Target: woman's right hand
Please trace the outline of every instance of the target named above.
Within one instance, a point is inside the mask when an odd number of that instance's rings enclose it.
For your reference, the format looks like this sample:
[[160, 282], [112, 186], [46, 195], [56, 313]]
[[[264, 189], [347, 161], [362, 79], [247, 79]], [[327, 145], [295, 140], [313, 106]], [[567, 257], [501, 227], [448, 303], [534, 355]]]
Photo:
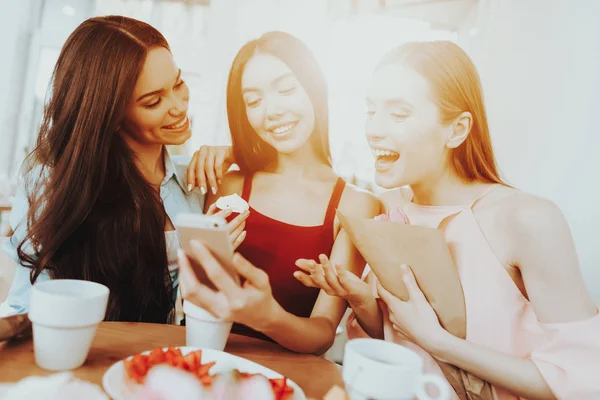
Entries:
[[333, 265], [326, 255], [319, 255], [320, 264], [315, 262], [314, 260], [300, 259], [296, 261], [296, 266], [303, 270], [294, 272], [294, 277], [306, 286], [315, 287], [321, 289], [331, 296], [336, 296], [345, 299], [352, 306], [360, 306], [374, 297], [370, 286], [353, 273], [337, 265]]
[[203, 194], [207, 194], [209, 186], [213, 194], [216, 194], [217, 190], [225, 172], [229, 169], [231, 165], [235, 162], [231, 146], [209, 146], [203, 145], [199, 150], [195, 152], [187, 169], [187, 174], [188, 190], [191, 191], [194, 187], [198, 186]]
[[[246, 220], [249, 215], [249, 210], [239, 214], [234, 218], [227, 222], [227, 226], [230, 239], [232, 243], [234, 250], [238, 248], [245, 238], [246, 236], [246, 231], [244, 230], [246, 225]], [[232, 210], [230, 209], [219, 210], [214, 202], [207, 211], [207, 215], [216, 215], [226, 219], [233, 214]]]

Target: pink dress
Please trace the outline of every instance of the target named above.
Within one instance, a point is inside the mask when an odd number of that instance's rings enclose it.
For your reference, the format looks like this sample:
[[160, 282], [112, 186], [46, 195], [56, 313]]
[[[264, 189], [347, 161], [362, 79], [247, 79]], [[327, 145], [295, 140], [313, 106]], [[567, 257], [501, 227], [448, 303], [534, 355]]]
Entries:
[[[467, 321], [467, 340], [500, 352], [533, 361], [558, 399], [577, 400], [600, 399], [600, 315], [576, 322], [551, 324], [539, 322], [530, 302], [524, 297], [490, 247], [471, 210], [475, 204], [497, 186], [492, 186], [468, 206], [422, 206], [409, 202], [399, 206], [408, 217], [411, 224], [442, 229], [459, 273], [465, 297]], [[444, 376], [437, 364], [429, 354], [414, 344], [401, 339], [394, 333], [387, 311], [383, 310], [385, 339], [407, 346], [421, 354], [425, 361], [426, 372]], [[366, 336], [352, 314], [348, 320], [347, 326], [349, 338]], [[520, 398], [501, 387], [493, 387], [495, 398], [503, 400], [512, 400]], [[371, 284], [376, 293], [374, 276], [367, 267], [363, 276]]]

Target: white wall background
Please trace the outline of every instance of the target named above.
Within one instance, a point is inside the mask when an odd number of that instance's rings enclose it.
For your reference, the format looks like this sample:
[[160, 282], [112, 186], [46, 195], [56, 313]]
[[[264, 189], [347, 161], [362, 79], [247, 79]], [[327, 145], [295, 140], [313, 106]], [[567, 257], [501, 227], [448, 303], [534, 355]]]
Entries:
[[597, 179], [600, 172], [600, 130], [598, 126], [600, 111], [600, 0], [480, 0], [478, 10], [472, 14], [459, 35], [459, 43], [464, 45], [473, 57], [481, 73], [494, 144], [500, 167], [508, 181], [518, 188], [549, 198], [559, 205], [568, 219], [575, 239], [583, 274], [596, 302], [600, 304], [600, 191]]
[[[551, 199], [561, 207], [571, 225], [585, 278], [596, 300], [600, 304], [600, 190], [595, 182], [600, 171], [600, 157], [594, 153], [600, 148], [600, 130], [596, 126], [600, 112], [600, 0], [481, 0], [458, 34], [458, 41], [473, 57], [482, 76], [495, 148], [501, 169], [510, 183], [522, 189]], [[268, 30], [281, 29], [297, 35], [313, 49], [328, 74], [331, 98], [332, 149], [336, 158], [351, 154], [342, 164], [362, 163], [369, 157], [363, 140], [364, 120], [361, 91], [378, 54], [394, 44], [415, 39], [453, 38], [446, 33], [432, 31], [425, 26], [387, 18], [327, 21], [327, 0], [214, 0], [208, 16], [201, 12], [194, 14], [204, 22], [187, 19], [180, 27], [169, 21], [181, 14], [172, 2], [154, 6], [135, 7], [136, 17], [148, 20], [163, 31], [173, 46], [174, 54], [185, 69], [199, 69], [200, 77], [193, 106], [194, 135], [188, 147], [192, 149], [202, 144], [228, 143], [228, 133], [224, 110], [224, 91], [227, 72], [235, 53], [242, 44]], [[0, 0], [0, 32], [4, 44], [0, 66], [0, 175], [19, 154], [33, 132], [32, 107], [41, 48], [59, 46], [76, 24], [90, 13], [115, 10], [136, 3], [129, 0], [71, 0], [78, 13], [67, 21], [62, 13], [64, 0]], [[41, 4], [49, 14], [38, 23]], [[369, 164], [359, 166], [368, 180], [370, 159]], [[194, 27], [203, 26], [204, 32], [195, 32]], [[181, 37], [191, 37], [195, 39], [181, 42]], [[34, 50], [25, 50], [32, 42]]]
[[12, 158], [13, 147], [12, 143], [15, 139], [18, 125], [21, 95], [20, 85], [24, 84], [24, 77], [22, 64], [26, 61], [27, 52], [22, 52], [22, 47], [28, 43], [31, 32], [28, 28], [31, 14], [27, 11], [32, 5], [30, 0], [15, 1], [3, 0], [0, 4], [0, 33], [2, 33], [2, 56], [0, 64], [0, 176], [7, 172]]

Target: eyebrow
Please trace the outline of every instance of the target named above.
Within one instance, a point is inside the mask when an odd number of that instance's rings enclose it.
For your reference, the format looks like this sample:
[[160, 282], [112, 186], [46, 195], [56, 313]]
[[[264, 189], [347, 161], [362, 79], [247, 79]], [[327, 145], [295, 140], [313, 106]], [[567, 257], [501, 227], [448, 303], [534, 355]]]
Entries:
[[[285, 73], [281, 75], [274, 79], [271, 83], [272, 85], [276, 85], [283, 80], [290, 77], [295, 77], [294, 73], [288, 72], [290, 73]], [[260, 89], [253, 87], [246, 87], [248, 88], [243, 88], [242, 93], [243, 94], [247, 92], [256, 91], [260, 91]]]
[[[137, 103], [145, 98], [153, 96], [164, 93], [164, 88], [162, 88], [151, 92], [149, 92], [139, 97], [136, 101]], [[182, 70], [180, 69], [179, 68], [177, 77], [175, 80], [176, 84], [178, 82], [181, 76]]]
[[[413, 106], [412, 104], [405, 100], [401, 98], [390, 98], [392, 99], [387, 99], [383, 101], [387, 104], [385, 105], [398, 106], [404, 106], [412, 108]], [[369, 97], [366, 97], [366, 103], [369, 104], [374, 104], [375, 102], [374, 100]]]
[[401, 98], [394, 98], [390, 99], [387, 99], [385, 102], [390, 105], [401, 106], [405, 106], [412, 107], [412, 104], [405, 100]]

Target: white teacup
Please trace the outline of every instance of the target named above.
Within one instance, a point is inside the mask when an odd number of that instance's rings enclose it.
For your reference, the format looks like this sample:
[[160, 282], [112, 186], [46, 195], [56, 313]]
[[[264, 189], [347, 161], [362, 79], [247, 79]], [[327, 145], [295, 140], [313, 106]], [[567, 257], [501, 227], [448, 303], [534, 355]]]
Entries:
[[[439, 376], [423, 374], [423, 360], [419, 355], [404, 347], [394, 343], [375, 339], [362, 338], [348, 341], [345, 346], [343, 364], [343, 379], [347, 390], [352, 400], [365, 400], [369, 399], [386, 400], [409, 400], [416, 397], [420, 400], [448, 400], [450, 396], [450, 388], [446, 381]], [[427, 394], [426, 387], [431, 384], [436, 387], [438, 396], [434, 398]]]
[[85, 362], [98, 325], [105, 317], [110, 289], [101, 284], [82, 280], [68, 280], [58, 279], [40, 282], [35, 284], [31, 291], [29, 318], [32, 322], [35, 360], [38, 366], [47, 370], [58, 371], [74, 369], [79, 367]]
[[214, 317], [207, 311], [184, 299], [183, 306], [183, 310], [186, 316], [186, 345], [192, 347], [197, 347], [213, 349], [221, 351], [224, 349], [230, 332], [232, 327], [232, 322], [224, 321]]

